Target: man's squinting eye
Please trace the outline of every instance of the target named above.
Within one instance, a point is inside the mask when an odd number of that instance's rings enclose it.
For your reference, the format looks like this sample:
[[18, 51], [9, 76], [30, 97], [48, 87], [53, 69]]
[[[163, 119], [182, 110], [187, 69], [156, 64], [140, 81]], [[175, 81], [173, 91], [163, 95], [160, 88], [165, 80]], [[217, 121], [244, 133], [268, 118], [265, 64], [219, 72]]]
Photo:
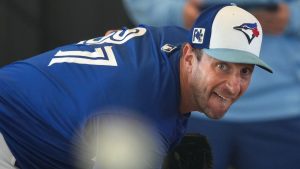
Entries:
[[222, 70], [223, 71], [229, 70], [228, 69], [228, 65], [224, 63], [218, 63], [217, 65], [218, 69]]

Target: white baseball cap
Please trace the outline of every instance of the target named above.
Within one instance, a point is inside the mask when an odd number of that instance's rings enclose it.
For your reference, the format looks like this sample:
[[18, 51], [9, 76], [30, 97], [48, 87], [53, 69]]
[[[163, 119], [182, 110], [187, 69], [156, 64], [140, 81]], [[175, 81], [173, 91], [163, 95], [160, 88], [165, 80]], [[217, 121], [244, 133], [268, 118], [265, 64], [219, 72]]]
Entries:
[[194, 24], [189, 34], [189, 41], [194, 48], [198, 48], [203, 49], [205, 53], [216, 59], [227, 62], [236, 63], [253, 64], [258, 66], [272, 73], [272, 68], [259, 58], [263, 34], [262, 30], [261, 25], [257, 19], [250, 13], [234, 4], [223, 4], [221, 5], [216, 5], [205, 10], [198, 18]]

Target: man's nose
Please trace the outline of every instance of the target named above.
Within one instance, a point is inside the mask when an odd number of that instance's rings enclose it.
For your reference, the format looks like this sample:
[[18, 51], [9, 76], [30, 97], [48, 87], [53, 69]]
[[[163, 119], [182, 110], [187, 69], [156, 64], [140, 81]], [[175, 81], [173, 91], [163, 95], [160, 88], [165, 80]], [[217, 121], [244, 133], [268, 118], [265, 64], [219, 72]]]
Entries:
[[227, 81], [226, 86], [228, 90], [230, 95], [234, 96], [238, 96], [241, 90], [241, 82], [242, 84], [241, 77], [239, 75], [235, 74], [234, 74], [230, 76]]

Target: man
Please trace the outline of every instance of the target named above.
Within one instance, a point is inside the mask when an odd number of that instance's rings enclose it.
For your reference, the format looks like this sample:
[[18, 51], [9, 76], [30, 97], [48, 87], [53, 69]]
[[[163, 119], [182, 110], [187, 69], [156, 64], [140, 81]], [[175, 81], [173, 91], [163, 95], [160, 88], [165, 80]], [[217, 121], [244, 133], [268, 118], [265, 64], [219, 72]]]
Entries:
[[[300, 138], [299, 134], [300, 130], [300, 109], [299, 102], [300, 98], [299, 71], [300, 59], [299, 61], [300, 43], [300, 0], [285, 0], [281, 1], [263, 0], [243, 1], [245, 0], [232, 0], [239, 5], [247, 6], [251, 13], [259, 20], [262, 25], [264, 33], [264, 37], [260, 55], [270, 65], [276, 73], [271, 76], [256, 69], [252, 78], [253, 82], [245, 94], [231, 108], [223, 119], [218, 121], [208, 119], [199, 113], [193, 113], [189, 120], [187, 132], [200, 133], [207, 136], [212, 149], [214, 162], [214, 169], [227, 169], [231, 167], [237, 169], [263, 169], [270, 168], [274, 169], [291, 168], [300, 168]], [[214, 2], [224, 3], [224, 0], [209, 0], [208, 3]]]
[[[175, 27], [168, 27], [156, 28], [143, 25], [133, 29], [126, 29], [112, 33], [106, 36], [85, 41], [61, 47], [29, 59], [12, 64], [2, 68], [0, 72], [0, 130], [3, 136], [1, 140], [1, 149], [9, 150], [5, 154], [1, 154], [0, 163], [7, 168], [13, 168], [17, 165], [20, 169], [35, 168], [80, 168], [83, 163], [85, 168], [117, 168], [123, 165], [115, 165], [135, 156], [139, 151], [132, 152], [128, 151], [119, 152], [123, 147], [118, 144], [129, 145], [134, 142], [142, 152], [147, 144], [138, 145], [137, 139], [130, 139], [141, 136], [134, 133], [151, 132], [158, 139], [153, 142], [155, 153], [158, 157], [153, 164], [146, 158], [137, 156], [136, 160], [146, 164], [145, 168], [160, 168], [161, 162], [166, 153], [177, 144], [184, 134], [188, 118], [191, 111], [201, 111], [211, 118], [220, 119], [229, 108], [247, 89], [255, 65], [272, 72], [271, 68], [259, 58], [262, 35], [261, 25], [254, 16], [242, 9], [233, 5], [218, 5], [209, 9], [199, 17], [190, 31]], [[140, 120], [151, 128], [143, 130], [139, 123], [136, 128], [130, 124]], [[111, 114], [117, 115], [121, 119], [126, 119], [125, 124], [119, 120], [111, 120]], [[127, 121], [127, 117], [133, 117], [133, 121]], [[96, 146], [88, 147], [96, 142]], [[125, 134], [119, 130], [130, 133]]]

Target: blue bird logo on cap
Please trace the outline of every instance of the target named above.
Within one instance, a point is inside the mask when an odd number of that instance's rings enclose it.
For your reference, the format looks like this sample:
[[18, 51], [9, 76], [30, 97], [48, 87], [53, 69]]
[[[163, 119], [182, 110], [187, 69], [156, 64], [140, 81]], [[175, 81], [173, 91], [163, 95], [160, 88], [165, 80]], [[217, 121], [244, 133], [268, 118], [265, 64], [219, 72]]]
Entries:
[[243, 33], [246, 37], [248, 41], [249, 45], [251, 43], [254, 38], [259, 36], [260, 34], [257, 28], [257, 23], [243, 23], [242, 25], [233, 27], [233, 28], [242, 32], [243, 32]]

